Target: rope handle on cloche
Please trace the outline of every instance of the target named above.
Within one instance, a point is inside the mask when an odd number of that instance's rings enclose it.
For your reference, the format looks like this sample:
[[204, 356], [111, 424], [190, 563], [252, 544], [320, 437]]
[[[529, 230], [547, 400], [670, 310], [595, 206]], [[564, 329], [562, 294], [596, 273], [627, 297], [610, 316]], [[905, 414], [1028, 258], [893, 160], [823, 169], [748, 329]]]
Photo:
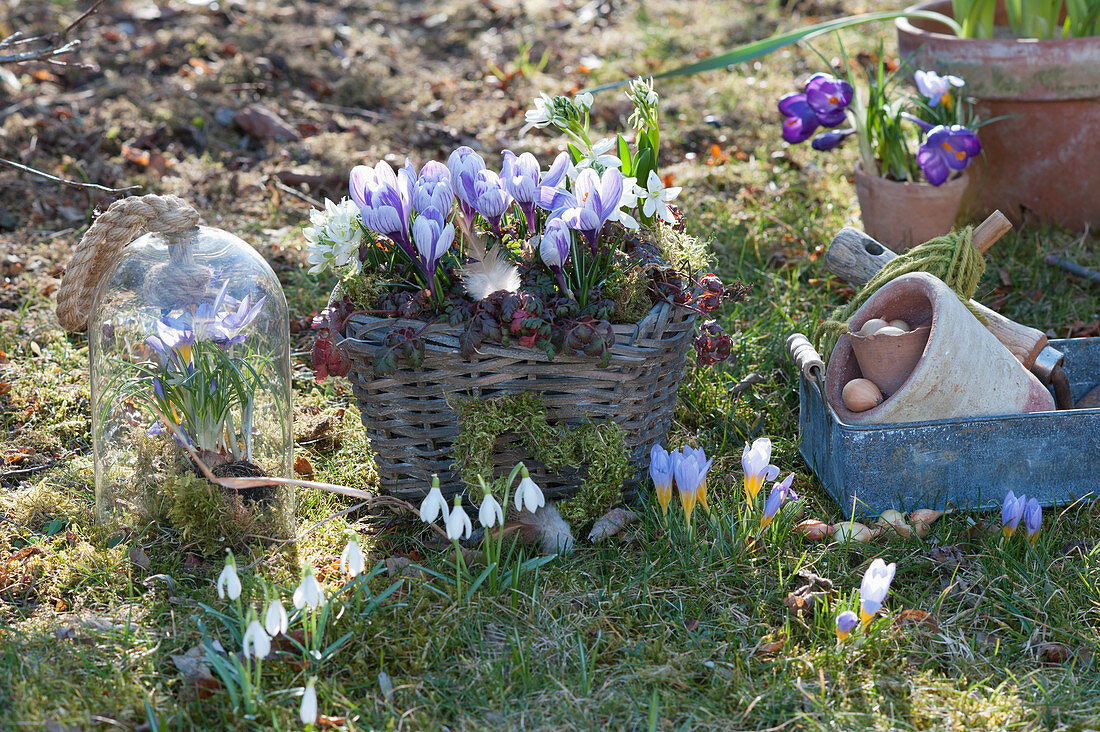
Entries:
[[97, 217], [79, 242], [69, 263], [57, 294], [57, 317], [63, 327], [69, 332], [78, 332], [86, 330], [96, 287], [101, 279], [112, 270], [122, 250], [144, 232], [159, 232], [167, 235], [183, 233], [196, 226], [200, 218], [199, 213], [178, 196], [149, 194], [121, 199], [111, 204], [106, 211]]

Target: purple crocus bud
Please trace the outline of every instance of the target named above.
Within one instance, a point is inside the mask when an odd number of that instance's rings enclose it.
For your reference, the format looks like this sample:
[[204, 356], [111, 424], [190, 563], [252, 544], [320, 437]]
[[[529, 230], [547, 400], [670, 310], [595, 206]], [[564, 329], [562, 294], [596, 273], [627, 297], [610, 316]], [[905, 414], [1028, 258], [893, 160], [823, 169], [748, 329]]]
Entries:
[[850, 609], [839, 614], [836, 619], [836, 633], [839, 641], [844, 641], [860, 622], [859, 616]]
[[547, 223], [539, 244], [539, 253], [542, 260], [553, 273], [560, 289], [570, 297], [574, 297], [572, 292], [565, 283], [563, 270], [564, 264], [569, 257], [572, 240], [572, 232], [562, 218], [552, 218]]
[[1002, 504], [1002, 529], [1005, 537], [1011, 537], [1023, 516], [1027, 503], [1026, 495], [1016, 496], [1013, 491], [1009, 490]]
[[941, 76], [934, 71], [917, 70], [914, 75], [914, 80], [919, 92], [927, 98], [930, 107], [935, 108], [942, 102], [946, 105], [950, 105], [951, 98], [950, 93], [952, 87], [962, 88], [966, 84], [962, 78], [952, 75]]
[[476, 212], [484, 217], [497, 237], [501, 237], [500, 224], [501, 218], [511, 205], [513, 200], [497, 174], [490, 170], [481, 170], [476, 174], [473, 184], [473, 198], [470, 202]]
[[777, 514], [784, 501], [788, 499], [797, 500], [797, 496], [791, 487], [795, 475], [792, 473], [780, 483], [775, 484], [765, 503], [764, 513], [761, 519], [761, 528], [767, 527], [772, 521]]
[[816, 116], [821, 125], [828, 127], [834, 127], [842, 123], [846, 117], [846, 111], [854, 96], [854, 89], [848, 81], [823, 73], [818, 73], [811, 77], [805, 85], [806, 101]]
[[429, 161], [423, 167], [413, 186], [413, 201], [414, 207], [418, 212], [433, 208], [445, 214], [449, 213], [453, 205], [455, 196], [451, 185], [451, 173], [445, 165], [436, 161]]
[[537, 159], [530, 153], [524, 153], [517, 158], [511, 151], [503, 150], [504, 162], [501, 174], [501, 179], [506, 190], [519, 205], [527, 221], [528, 236], [533, 236], [536, 231], [536, 222], [538, 191], [541, 170]]
[[943, 184], [948, 178], [953, 170], [963, 170], [968, 164], [970, 159], [981, 151], [981, 144], [976, 133], [960, 125], [945, 126], [941, 125], [931, 129], [926, 139], [918, 148], [917, 161], [929, 183], [935, 186]]
[[385, 161], [381, 161], [373, 168], [361, 165], [354, 167], [350, 173], [349, 184], [350, 196], [359, 208], [365, 225], [371, 230], [388, 237], [401, 247], [410, 258], [415, 260], [415, 251], [410, 238], [409, 221], [412, 211], [412, 180], [408, 171], [404, 168], [397, 175]]
[[811, 145], [815, 150], [824, 151], [830, 150], [840, 145], [846, 138], [855, 133], [854, 128], [847, 128], [843, 129], [832, 129], [819, 134], [813, 138]]
[[778, 104], [778, 109], [786, 118], [783, 125], [782, 136], [788, 142], [794, 144], [801, 143], [810, 137], [820, 124], [816, 115], [806, 101], [806, 93], [791, 93], [782, 97]]
[[1036, 499], [1030, 498], [1024, 510], [1023, 520], [1025, 525], [1026, 535], [1029, 542], [1033, 545], [1037, 541], [1042, 522], [1042, 511], [1041, 507]]
[[467, 146], [461, 146], [453, 151], [448, 159], [447, 166], [451, 174], [452, 187], [464, 217], [472, 225], [475, 210], [473, 204], [476, 197], [474, 186], [474, 181], [478, 173], [486, 169], [485, 163], [481, 156]]
[[419, 257], [417, 262], [425, 277], [433, 296], [435, 293], [435, 271], [439, 261], [453, 243], [455, 232], [454, 225], [445, 221], [443, 213], [434, 208], [429, 208], [418, 215], [413, 224], [412, 234]]

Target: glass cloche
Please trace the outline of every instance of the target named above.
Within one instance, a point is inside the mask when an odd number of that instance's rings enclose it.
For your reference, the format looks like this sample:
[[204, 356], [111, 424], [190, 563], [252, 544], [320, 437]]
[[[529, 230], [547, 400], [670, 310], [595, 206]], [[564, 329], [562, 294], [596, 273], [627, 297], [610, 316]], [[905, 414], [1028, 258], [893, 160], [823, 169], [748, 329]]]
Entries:
[[105, 268], [95, 287], [88, 325], [97, 516], [101, 520], [136, 525], [155, 521], [178, 529], [185, 543], [196, 543], [208, 552], [247, 536], [286, 536], [293, 528], [293, 493], [290, 487], [272, 486], [234, 490], [217, 485], [204, 478], [183, 446], [188, 444], [215, 475], [226, 477], [269, 476], [290, 477], [293, 448], [288, 319], [287, 304], [278, 279], [264, 259], [242, 239], [216, 228], [191, 226], [179, 233], [149, 232], [122, 248], [114, 264]]

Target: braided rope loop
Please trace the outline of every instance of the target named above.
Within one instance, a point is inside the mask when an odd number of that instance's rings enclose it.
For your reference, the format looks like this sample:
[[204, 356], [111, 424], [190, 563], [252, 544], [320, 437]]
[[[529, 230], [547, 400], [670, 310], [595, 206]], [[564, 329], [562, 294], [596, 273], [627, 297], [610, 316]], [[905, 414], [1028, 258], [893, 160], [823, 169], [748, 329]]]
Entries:
[[69, 332], [81, 332], [87, 328], [92, 302], [97, 285], [116, 265], [121, 251], [144, 231], [163, 233], [176, 245], [171, 248], [173, 263], [186, 267], [187, 255], [185, 242], [187, 238], [177, 236], [195, 228], [200, 218], [196, 210], [179, 197], [172, 195], [150, 195], [126, 198], [115, 202], [93, 222], [78, 244], [57, 293], [57, 317], [63, 327]]

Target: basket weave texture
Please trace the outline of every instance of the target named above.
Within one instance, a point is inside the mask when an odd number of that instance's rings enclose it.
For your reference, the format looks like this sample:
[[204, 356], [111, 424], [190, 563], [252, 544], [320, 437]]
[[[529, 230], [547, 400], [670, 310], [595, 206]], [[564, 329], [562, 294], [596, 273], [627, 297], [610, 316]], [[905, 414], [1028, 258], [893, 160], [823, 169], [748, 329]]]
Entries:
[[[578, 425], [585, 421], [612, 420], [623, 427], [632, 464], [640, 468], [648, 463], [648, 451], [654, 442], [663, 441], [670, 426], [696, 313], [667, 303], [659, 303], [637, 324], [614, 325], [615, 340], [609, 365], [602, 369], [595, 358], [561, 354], [550, 360], [544, 352], [521, 346], [482, 345], [477, 360], [465, 361], [459, 351], [460, 327], [441, 323], [429, 324], [420, 335], [426, 347], [421, 370], [404, 369], [383, 378], [374, 378], [372, 364], [387, 333], [400, 327], [424, 328], [424, 322], [359, 315], [349, 318], [342, 343], [351, 361], [350, 379], [374, 451], [382, 488], [412, 501], [427, 494], [431, 474], [439, 474], [443, 493], [448, 496], [465, 490], [461, 477], [453, 469], [452, 445], [459, 433], [458, 420], [448, 401], [473, 395], [483, 398], [522, 392], [537, 392], [546, 404], [550, 424]], [[495, 455], [498, 470], [507, 470], [522, 459], [549, 498], [566, 498], [579, 482], [580, 471], [553, 475], [530, 457], [516, 436], [500, 438]]]

